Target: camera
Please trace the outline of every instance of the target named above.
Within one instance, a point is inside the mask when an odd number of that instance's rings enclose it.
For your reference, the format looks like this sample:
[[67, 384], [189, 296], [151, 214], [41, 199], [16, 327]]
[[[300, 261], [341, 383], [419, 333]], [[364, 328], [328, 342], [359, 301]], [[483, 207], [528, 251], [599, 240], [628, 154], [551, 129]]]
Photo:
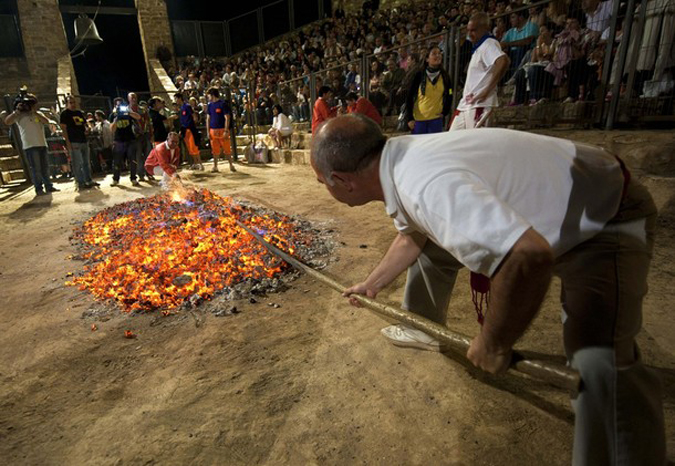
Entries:
[[127, 115], [129, 111], [129, 106], [125, 104], [119, 104], [117, 108], [117, 113], [120, 115]]
[[24, 86], [20, 88], [19, 93], [14, 100], [14, 109], [20, 112], [30, 112], [33, 106], [37, 104], [38, 100], [36, 96], [28, 92], [28, 87]]

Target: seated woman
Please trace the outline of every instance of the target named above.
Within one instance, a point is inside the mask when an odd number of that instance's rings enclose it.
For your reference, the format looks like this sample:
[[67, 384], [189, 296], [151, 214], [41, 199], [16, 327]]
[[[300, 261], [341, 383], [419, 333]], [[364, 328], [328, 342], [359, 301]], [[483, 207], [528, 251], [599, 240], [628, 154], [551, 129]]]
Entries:
[[277, 104], [273, 106], [273, 123], [268, 133], [274, 140], [276, 148], [281, 148], [283, 144], [282, 143], [284, 139], [288, 139], [290, 147], [290, 137], [293, 131], [293, 128], [290, 119], [284, 114], [281, 106]]
[[514, 75], [515, 87], [515, 92], [513, 101], [511, 105], [521, 105], [525, 103], [528, 89], [529, 89], [530, 105], [535, 104], [550, 98], [554, 80], [553, 75], [545, 70], [553, 57], [553, 43], [552, 24], [548, 24], [540, 27], [540, 33], [537, 39], [535, 48], [530, 53], [529, 61], [516, 71]]

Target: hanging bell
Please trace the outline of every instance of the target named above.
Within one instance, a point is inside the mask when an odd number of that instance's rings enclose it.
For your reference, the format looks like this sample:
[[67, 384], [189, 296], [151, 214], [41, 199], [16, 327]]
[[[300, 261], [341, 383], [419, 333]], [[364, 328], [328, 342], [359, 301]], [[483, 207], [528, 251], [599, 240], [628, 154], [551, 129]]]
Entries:
[[74, 25], [76, 38], [75, 42], [84, 46], [97, 45], [103, 42], [103, 40], [99, 35], [95, 24], [92, 19], [84, 14], [80, 14], [76, 20]]

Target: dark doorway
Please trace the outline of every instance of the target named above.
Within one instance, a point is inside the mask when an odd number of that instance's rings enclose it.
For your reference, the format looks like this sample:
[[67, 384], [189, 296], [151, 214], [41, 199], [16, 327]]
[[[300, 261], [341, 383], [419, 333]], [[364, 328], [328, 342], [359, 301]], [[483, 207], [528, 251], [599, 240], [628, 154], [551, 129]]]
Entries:
[[[96, 18], [95, 23], [100, 36], [104, 42], [99, 45], [89, 47], [83, 55], [72, 59], [81, 95], [103, 95], [111, 97], [122, 96], [126, 97], [126, 93], [130, 91], [149, 91], [148, 78], [137, 17], [132, 15], [113, 15], [99, 14]], [[75, 44], [74, 21], [78, 15], [63, 13], [62, 15], [71, 50]]]

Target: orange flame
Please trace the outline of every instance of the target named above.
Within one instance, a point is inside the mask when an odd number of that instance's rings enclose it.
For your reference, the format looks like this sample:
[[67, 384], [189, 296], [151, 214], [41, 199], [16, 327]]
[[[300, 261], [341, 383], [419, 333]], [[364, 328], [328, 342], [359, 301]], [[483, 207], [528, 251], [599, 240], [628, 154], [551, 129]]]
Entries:
[[196, 294], [201, 299], [210, 299], [217, 291], [247, 279], [259, 279], [277, 276], [289, 266], [271, 254], [235, 222], [238, 220], [260, 234], [268, 241], [293, 254], [300, 242], [307, 244], [311, 241], [309, 234], [301, 232], [288, 217], [274, 218], [256, 213], [251, 209], [234, 203], [231, 198], [224, 198], [205, 190], [184, 189], [136, 200], [105, 209], [85, 222], [75, 233], [74, 237], [82, 240], [86, 250], [82, 257], [90, 262], [81, 275], [66, 283], [91, 292], [96, 298], [116, 300], [125, 311], [139, 310], [170, 309], [177, 307]]

